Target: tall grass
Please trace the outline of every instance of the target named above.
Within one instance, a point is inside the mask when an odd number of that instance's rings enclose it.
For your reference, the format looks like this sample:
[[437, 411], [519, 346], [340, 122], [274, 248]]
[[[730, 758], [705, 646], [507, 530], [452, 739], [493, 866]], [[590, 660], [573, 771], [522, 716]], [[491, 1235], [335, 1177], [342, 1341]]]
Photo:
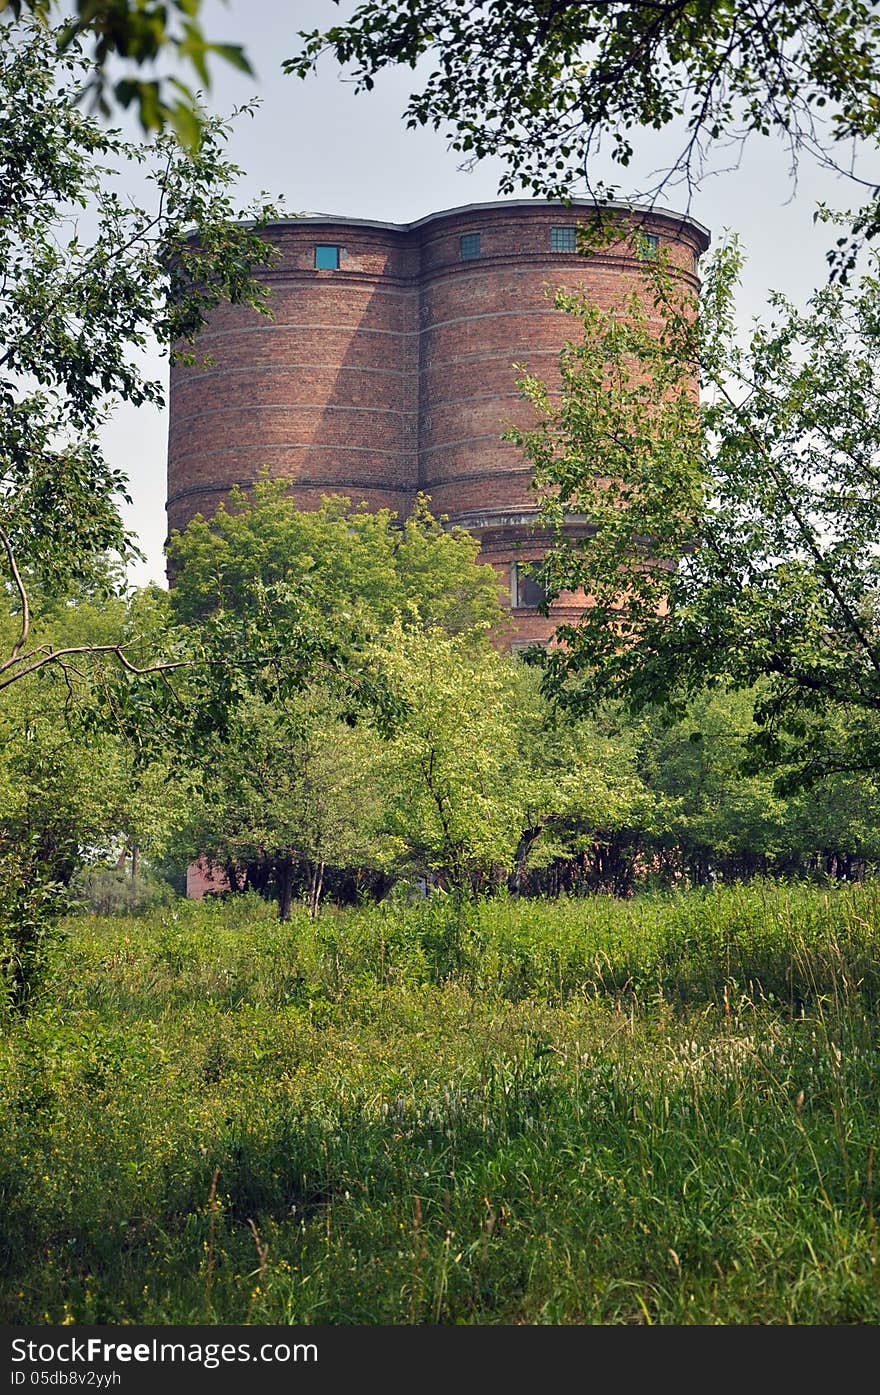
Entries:
[[0, 1317], [7, 1322], [267, 1323], [876, 1322], [880, 1317], [874, 1201], [880, 1059], [877, 1036], [878, 888], [825, 890], [760, 885], [640, 899], [377, 907], [278, 924], [261, 904], [179, 905], [145, 918], [74, 921], [54, 988], [29, 1020], [8, 1022], [0, 1049], [3, 1116], [0, 1134]]

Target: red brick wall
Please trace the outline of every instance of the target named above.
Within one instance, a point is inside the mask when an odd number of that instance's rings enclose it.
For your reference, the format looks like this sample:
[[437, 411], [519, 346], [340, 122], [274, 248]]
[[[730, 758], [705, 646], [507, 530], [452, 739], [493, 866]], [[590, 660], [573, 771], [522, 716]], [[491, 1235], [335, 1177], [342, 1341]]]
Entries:
[[[169, 529], [182, 528], [196, 512], [211, 514], [232, 484], [251, 484], [263, 470], [291, 481], [293, 497], [304, 507], [317, 506], [323, 494], [337, 493], [406, 514], [419, 488], [431, 495], [433, 511], [474, 527], [483, 539], [483, 555], [504, 573], [513, 560], [538, 555], [527, 523], [498, 525], [499, 514], [522, 517], [536, 507], [528, 469], [516, 447], [499, 439], [507, 425], [529, 423], [529, 407], [516, 394], [517, 363], [552, 381], [559, 349], [577, 326], [550, 303], [555, 287], [582, 288], [600, 305], [616, 304], [635, 287], [639, 264], [631, 236], [589, 257], [550, 251], [550, 228], [591, 214], [538, 201], [465, 207], [402, 226], [310, 219], [275, 225], [266, 233], [281, 255], [269, 276], [273, 320], [228, 305], [215, 312], [199, 346], [215, 360], [210, 368], [174, 366], [171, 382], [168, 493]], [[686, 277], [694, 278], [695, 257], [708, 243], [699, 226], [673, 215], [650, 213], [643, 221]], [[550, 621], [525, 610], [513, 615], [518, 640], [547, 639], [558, 619], [576, 615], [584, 597], [561, 598]], [[339, 271], [314, 270], [314, 247], [318, 242], [340, 245], [346, 250]], [[471, 231], [481, 235], [480, 259], [461, 261], [459, 237]]]
[[210, 865], [206, 857], [200, 857], [197, 862], [190, 864], [187, 869], [186, 880], [186, 898], [191, 899], [203, 899], [206, 895], [219, 894], [229, 890], [229, 881], [221, 868]]
[[[230, 485], [252, 483], [263, 470], [294, 482], [294, 496], [303, 506], [317, 505], [323, 493], [346, 493], [354, 500], [405, 511], [416, 485], [418, 401], [412, 366], [416, 308], [416, 267], [406, 234], [326, 226], [319, 229], [283, 226], [271, 231], [282, 260], [268, 275], [272, 320], [229, 305], [216, 311], [198, 346], [215, 360], [210, 369], [178, 366], [172, 371], [168, 477], [169, 529], [182, 528], [196, 512], [212, 513]], [[314, 246], [317, 241], [342, 244], [348, 253], [340, 271], [314, 270]]]

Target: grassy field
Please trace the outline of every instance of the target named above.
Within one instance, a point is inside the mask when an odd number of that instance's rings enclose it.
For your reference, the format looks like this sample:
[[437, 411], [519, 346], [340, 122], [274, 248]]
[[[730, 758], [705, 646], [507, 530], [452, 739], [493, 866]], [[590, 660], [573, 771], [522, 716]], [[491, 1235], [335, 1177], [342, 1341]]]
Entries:
[[52, 988], [28, 1020], [6, 1020], [0, 1041], [0, 1321], [30, 1323], [877, 1323], [880, 1319], [874, 1192], [880, 1139], [880, 889], [753, 886], [636, 899], [377, 907], [276, 924], [270, 908], [251, 902], [176, 906], [147, 918], [75, 920]]

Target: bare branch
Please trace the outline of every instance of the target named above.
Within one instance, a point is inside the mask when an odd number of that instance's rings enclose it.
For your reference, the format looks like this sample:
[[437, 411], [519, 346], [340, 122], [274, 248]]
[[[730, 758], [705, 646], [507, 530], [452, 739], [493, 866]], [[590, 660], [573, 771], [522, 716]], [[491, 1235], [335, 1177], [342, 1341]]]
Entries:
[[[20, 633], [11, 653], [10, 664], [18, 659], [27, 641], [30, 625], [30, 610], [27, 592], [17, 565], [11, 541], [4, 530], [0, 527], [0, 540], [7, 555], [10, 569], [20, 599], [22, 611]], [[7, 667], [3, 665], [0, 670]]]
[[141, 668], [134, 665], [126, 656], [122, 645], [80, 645], [54, 649], [48, 645], [11, 658], [0, 665], [0, 675], [9, 674], [4, 678], [0, 678], [0, 690], [52, 663], [58, 663], [66, 657], [78, 654], [92, 655], [105, 654], [114, 656], [126, 671], [138, 676], [143, 676], [153, 673], [164, 674], [170, 671], [194, 665], [192, 660], [164, 661]]

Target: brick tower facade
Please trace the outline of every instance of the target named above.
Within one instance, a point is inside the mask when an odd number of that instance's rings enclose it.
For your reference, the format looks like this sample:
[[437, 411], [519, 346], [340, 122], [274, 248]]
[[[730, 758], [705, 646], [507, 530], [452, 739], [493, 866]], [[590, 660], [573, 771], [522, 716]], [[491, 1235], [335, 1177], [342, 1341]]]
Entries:
[[[620, 224], [620, 239], [585, 258], [575, 250], [575, 225], [596, 216], [591, 206], [526, 200], [476, 204], [430, 215], [408, 225], [312, 215], [271, 225], [264, 234], [280, 255], [268, 273], [273, 320], [228, 304], [216, 310], [198, 345], [214, 359], [211, 368], [176, 365], [171, 374], [167, 509], [169, 530], [182, 529], [196, 513], [211, 514], [233, 485], [250, 487], [263, 471], [290, 480], [292, 496], [300, 507], [316, 507], [325, 494], [340, 494], [406, 515], [419, 491], [429, 494], [433, 512], [469, 529], [481, 539], [481, 559], [493, 563], [509, 591], [517, 642], [545, 641], [559, 622], [576, 616], [584, 598], [562, 596], [548, 620], [535, 609], [534, 589], [517, 565], [538, 558], [547, 542], [535, 528], [537, 506], [528, 466], [515, 446], [500, 439], [507, 425], [529, 425], [530, 409], [517, 392], [515, 363], [552, 382], [560, 349], [575, 330], [571, 319], [551, 306], [556, 287], [584, 290], [600, 306], [618, 303], [635, 288], [645, 248], [663, 247], [672, 266], [696, 286], [696, 260], [709, 244], [708, 231], [689, 217], [661, 210], [611, 209]], [[648, 243], [635, 239], [636, 224]]]

